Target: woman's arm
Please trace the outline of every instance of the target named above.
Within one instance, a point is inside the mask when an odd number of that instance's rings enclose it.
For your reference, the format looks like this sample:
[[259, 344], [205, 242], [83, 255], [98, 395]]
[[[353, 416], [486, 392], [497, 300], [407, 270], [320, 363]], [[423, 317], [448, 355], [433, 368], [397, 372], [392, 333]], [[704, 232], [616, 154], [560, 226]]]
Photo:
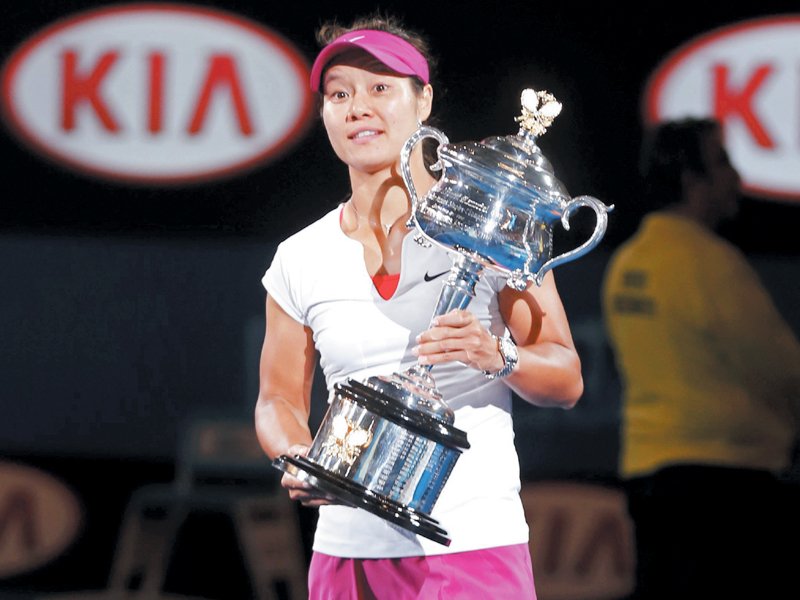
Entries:
[[[499, 307], [504, 320], [518, 347], [519, 361], [515, 369], [504, 380], [522, 399], [539, 406], [573, 407], [584, 392], [580, 361], [574, 345], [566, 315], [552, 273], [548, 273], [540, 287], [532, 286], [521, 292], [506, 287], [499, 294]], [[495, 339], [468, 310], [457, 310], [437, 318], [435, 326], [419, 336], [417, 351], [420, 364], [435, 364], [457, 361], [477, 369], [495, 372], [502, 368], [503, 362]]]
[[[294, 455], [305, 455], [312, 441], [312, 437], [308, 424], [313, 376], [315, 367], [315, 353], [311, 331], [293, 319], [271, 298], [266, 299], [266, 328], [260, 363], [260, 388], [255, 413], [256, 432], [262, 448], [271, 459], [283, 454]], [[285, 473], [280, 484], [288, 490], [291, 498], [312, 506], [324, 503], [310, 486]]]
[[583, 383], [580, 360], [573, 341], [568, 320], [552, 273], [548, 273], [540, 287], [531, 286], [522, 293], [507, 287], [500, 292], [500, 310], [511, 334], [518, 346], [520, 363], [504, 381], [523, 399], [535, 405], [571, 408], [576, 404], [583, 392]]

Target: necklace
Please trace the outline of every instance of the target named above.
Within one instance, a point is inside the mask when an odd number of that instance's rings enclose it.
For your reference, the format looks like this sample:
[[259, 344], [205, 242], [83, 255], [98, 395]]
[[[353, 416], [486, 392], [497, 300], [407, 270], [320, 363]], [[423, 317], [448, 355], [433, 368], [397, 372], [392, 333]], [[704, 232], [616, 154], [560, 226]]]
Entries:
[[383, 231], [388, 236], [391, 231], [393, 227], [394, 223], [390, 224], [383, 224], [379, 219], [375, 220], [368, 218], [361, 217], [359, 212], [355, 205], [352, 201], [348, 201], [347, 203], [352, 209], [355, 214], [357, 222], [365, 221], [369, 224], [370, 228], [375, 229], [377, 228]]

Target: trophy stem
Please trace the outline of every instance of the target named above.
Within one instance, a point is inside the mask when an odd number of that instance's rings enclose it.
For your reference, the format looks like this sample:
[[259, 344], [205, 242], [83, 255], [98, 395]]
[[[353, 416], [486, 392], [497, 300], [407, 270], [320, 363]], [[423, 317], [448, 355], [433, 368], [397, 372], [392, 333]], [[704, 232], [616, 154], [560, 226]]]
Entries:
[[475, 286], [479, 279], [483, 270], [483, 265], [467, 255], [458, 253], [454, 259], [454, 263], [445, 281], [438, 300], [437, 305], [431, 319], [432, 327], [434, 318], [456, 309], [465, 309], [475, 296]]
[[[370, 385], [389, 396], [394, 396], [404, 405], [415, 410], [431, 415], [435, 418], [449, 423], [453, 423], [453, 414], [437, 389], [435, 381], [431, 373], [433, 365], [421, 365], [417, 363], [401, 373], [395, 373], [388, 377], [374, 377], [369, 379]], [[452, 310], [466, 308], [475, 296], [475, 287], [483, 270], [483, 265], [466, 255], [458, 253], [441, 290], [434, 313], [431, 319], [431, 327], [435, 318]]]
[[[435, 318], [456, 309], [465, 309], [475, 296], [475, 286], [479, 279], [484, 267], [481, 263], [473, 260], [467, 255], [459, 253], [455, 257], [453, 265], [444, 283], [438, 299], [437, 305], [431, 318], [431, 328]], [[434, 365], [421, 365], [417, 364], [407, 371], [414, 379], [428, 381], [431, 388], [435, 387], [430, 372]]]

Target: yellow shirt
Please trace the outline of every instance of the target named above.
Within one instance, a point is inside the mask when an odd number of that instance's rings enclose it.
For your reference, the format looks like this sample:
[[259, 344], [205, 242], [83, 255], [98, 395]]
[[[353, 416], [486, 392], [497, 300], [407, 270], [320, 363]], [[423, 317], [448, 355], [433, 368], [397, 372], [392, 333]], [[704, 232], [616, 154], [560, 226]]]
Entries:
[[668, 213], [649, 214], [634, 237], [621, 246], [609, 264], [604, 281], [603, 299], [606, 324], [624, 388], [620, 475], [628, 477], [646, 474], [667, 464], [696, 463], [751, 467], [778, 472], [787, 468], [800, 417], [800, 345], [741, 253], [728, 243], [690, 219]]

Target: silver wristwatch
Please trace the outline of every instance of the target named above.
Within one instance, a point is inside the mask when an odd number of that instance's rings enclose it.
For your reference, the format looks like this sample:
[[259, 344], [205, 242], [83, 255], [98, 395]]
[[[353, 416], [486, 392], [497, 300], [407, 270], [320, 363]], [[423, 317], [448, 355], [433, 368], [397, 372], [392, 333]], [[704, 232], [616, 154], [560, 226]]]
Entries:
[[518, 363], [518, 353], [516, 345], [510, 335], [507, 334], [501, 338], [497, 336], [492, 336], [497, 340], [498, 348], [504, 363], [503, 367], [498, 372], [483, 371], [484, 375], [490, 380], [497, 378], [505, 377], [511, 373]]

